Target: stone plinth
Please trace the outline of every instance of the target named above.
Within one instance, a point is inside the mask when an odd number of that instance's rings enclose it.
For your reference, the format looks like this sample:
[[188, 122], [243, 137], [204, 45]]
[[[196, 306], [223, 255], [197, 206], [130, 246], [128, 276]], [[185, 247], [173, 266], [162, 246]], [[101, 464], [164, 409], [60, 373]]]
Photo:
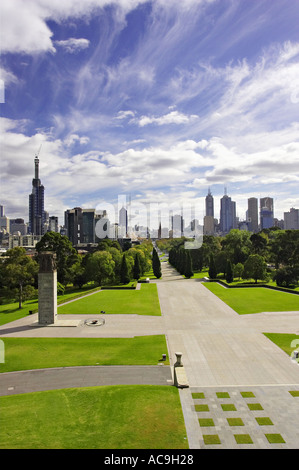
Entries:
[[41, 325], [47, 325], [54, 324], [57, 319], [57, 273], [55, 263], [55, 257], [53, 253], [42, 253], [40, 256], [40, 270], [38, 276], [38, 323]]

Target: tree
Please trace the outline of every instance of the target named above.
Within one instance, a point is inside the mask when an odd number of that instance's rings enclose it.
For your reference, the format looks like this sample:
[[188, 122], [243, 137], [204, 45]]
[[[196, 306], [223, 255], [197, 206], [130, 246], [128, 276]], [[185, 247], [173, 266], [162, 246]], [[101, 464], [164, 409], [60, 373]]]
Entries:
[[268, 242], [267, 235], [261, 232], [259, 233], [255, 233], [250, 236], [250, 240], [252, 244], [253, 254], [256, 254], [263, 255], [266, 253], [266, 249]]
[[287, 267], [278, 269], [275, 274], [273, 279], [276, 281], [277, 286], [284, 287], [288, 287], [295, 286], [298, 282], [298, 277], [299, 279], [298, 273], [299, 269], [288, 266]]
[[244, 265], [244, 270], [243, 277], [244, 279], [248, 279], [253, 278], [256, 284], [258, 279], [263, 280], [265, 280], [267, 276], [267, 265], [262, 256], [256, 254], [254, 255], [250, 255]]
[[213, 254], [210, 255], [209, 270], [209, 277], [212, 279], [216, 279], [217, 275], [217, 272], [215, 263]]
[[162, 273], [161, 272], [161, 263], [157, 252], [156, 249], [153, 249], [152, 258], [152, 267], [154, 275], [157, 279], [161, 278]]
[[226, 273], [226, 281], [229, 283], [233, 282], [234, 279], [233, 274], [232, 264], [230, 260], [227, 260]]
[[88, 279], [96, 282], [100, 285], [108, 284], [114, 281], [114, 268], [115, 264], [110, 253], [106, 251], [97, 251], [88, 258], [86, 267]]
[[133, 278], [138, 281], [141, 275], [140, 258], [140, 256], [138, 252], [135, 257], [133, 272]]
[[234, 266], [233, 270], [234, 276], [239, 278], [239, 280], [242, 276], [244, 269], [244, 265], [242, 263], [238, 263]]
[[8, 250], [6, 254], [7, 258], [4, 263], [4, 285], [12, 292], [15, 288], [19, 304], [19, 309], [21, 309], [23, 301], [28, 297], [29, 293], [32, 294], [32, 289], [26, 289], [27, 286], [32, 286], [37, 275], [39, 267], [37, 262], [33, 260], [28, 256], [26, 254], [26, 250], [21, 247], [15, 247], [15, 248]]
[[37, 244], [36, 247], [37, 252], [40, 253], [44, 251], [51, 251], [56, 253], [57, 273], [57, 280], [63, 284], [65, 284], [70, 280], [71, 272], [70, 270], [72, 265], [78, 261], [78, 255], [67, 236], [62, 236], [61, 234], [54, 232], [47, 232]]
[[192, 260], [191, 256], [190, 251], [188, 248], [186, 251], [185, 249], [185, 271], [184, 273], [186, 278], [190, 278], [192, 277], [194, 273], [193, 271]]
[[122, 284], [128, 284], [130, 281], [130, 279], [128, 267], [126, 256], [127, 255], [123, 254], [122, 259], [120, 271], [120, 279]]

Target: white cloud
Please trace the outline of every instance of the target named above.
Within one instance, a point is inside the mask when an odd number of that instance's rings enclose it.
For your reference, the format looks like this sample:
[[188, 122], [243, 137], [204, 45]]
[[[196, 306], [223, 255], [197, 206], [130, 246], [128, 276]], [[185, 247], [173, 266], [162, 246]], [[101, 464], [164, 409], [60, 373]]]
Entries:
[[47, 25], [46, 21], [51, 19], [57, 22], [63, 21], [69, 18], [82, 18], [89, 19], [94, 12], [109, 5], [114, 5], [116, 8], [116, 20], [123, 23], [126, 14], [140, 4], [147, 0], [56, 0], [2, 0], [1, 5], [1, 28], [0, 39], [2, 54], [7, 52], [32, 54], [44, 52], [56, 52], [52, 40], [53, 33]]
[[88, 143], [90, 139], [88, 138], [90, 137], [84, 136], [80, 137], [79, 135], [75, 134], [70, 134], [64, 141], [65, 145], [68, 147], [72, 146], [73, 144], [77, 142], [83, 145]]
[[143, 116], [138, 119], [130, 121], [133, 122], [137, 122], [140, 127], [143, 127], [150, 124], [156, 124], [160, 126], [164, 125], [173, 124], [185, 124], [190, 122], [190, 121], [198, 118], [198, 116], [194, 115], [186, 115], [177, 111], [173, 111], [165, 115], [159, 117], [155, 117]]
[[55, 41], [55, 45], [62, 47], [66, 52], [71, 53], [76, 53], [80, 51], [89, 47], [90, 41], [84, 38], [78, 38], [80, 39], [74, 38], [70, 38], [66, 40]]

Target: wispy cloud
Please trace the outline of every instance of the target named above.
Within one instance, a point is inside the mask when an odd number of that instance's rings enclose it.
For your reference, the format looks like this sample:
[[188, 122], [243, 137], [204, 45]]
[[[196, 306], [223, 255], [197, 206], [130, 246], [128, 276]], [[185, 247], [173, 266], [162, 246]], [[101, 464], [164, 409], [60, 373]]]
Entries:
[[70, 38], [66, 40], [55, 41], [54, 44], [64, 49], [66, 52], [71, 53], [76, 53], [89, 47], [90, 42], [88, 39], [82, 38], [76, 39], [78, 38]]

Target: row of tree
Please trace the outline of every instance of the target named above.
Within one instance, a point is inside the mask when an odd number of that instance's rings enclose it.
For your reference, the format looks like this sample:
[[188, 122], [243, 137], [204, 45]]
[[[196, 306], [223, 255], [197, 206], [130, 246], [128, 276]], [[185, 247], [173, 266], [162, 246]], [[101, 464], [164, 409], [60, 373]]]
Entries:
[[66, 285], [71, 285], [81, 288], [86, 284], [91, 282], [101, 285], [126, 284], [139, 279], [152, 268], [154, 273], [157, 278], [161, 277], [161, 268], [160, 261], [151, 241], [145, 241], [134, 247], [127, 247], [123, 250], [118, 242], [107, 239], [101, 241], [94, 252], [82, 255], [77, 253], [68, 238], [54, 232], [47, 232], [36, 246], [37, 255], [33, 257], [28, 256], [24, 248], [18, 247], [8, 250], [0, 263], [0, 293], [3, 300], [18, 299], [20, 309], [23, 301], [37, 295], [39, 263], [39, 253], [50, 250], [56, 254], [58, 292], [62, 293]]
[[210, 277], [216, 278], [221, 273], [226, 279], [241, 278], [246, 279], [265, 280], [269, 272], [269, 266], [272, 266], [272, 272], [278, 285], [287, 286], [296, 285], [299, 279], [299, 230], [282, 230], [274, 228], [254, 234], [245, 231], [233, 230], [224, 237], [204, 236], [202, 245], [199, 249], [183, 250], [183, 246], [186, 239], [166, 239], [157, 241], [158, 248], [169, 251], [169, 259], [171, 264], [184, 274], [184, 260], [180, 259], [172, 259], [179, 250], [189, 251], [192, 263], [192, 271], [202, 271], [205, 267], [212, 271]]

